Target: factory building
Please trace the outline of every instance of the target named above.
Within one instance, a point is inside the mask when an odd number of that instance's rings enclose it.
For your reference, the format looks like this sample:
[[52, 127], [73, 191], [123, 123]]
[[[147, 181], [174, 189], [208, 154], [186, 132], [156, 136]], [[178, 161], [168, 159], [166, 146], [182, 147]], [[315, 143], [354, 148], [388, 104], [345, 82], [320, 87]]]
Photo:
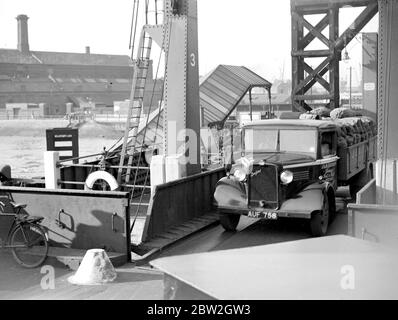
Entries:
[[[32, 51], [29, 44], [28, 23], [29, 17], [20, 14], [17, 18], [17, 30], [18, 42], [17, 49], [0, 49], [0, 114], [9, 118], [15, 118], [27, 116], [60, 116], [78, 110], [94, 109], [96, 113], [114, 113], [114, 101], [124, 101], [130, 97], [133, 68], [133, 63], [128, 55], [92, 54], [89, 47], [86, 47], [84, 53], [73, 53]], [[154, 83], [151, 64], [148, 75], [147, 87], [151, 92]], [[153, 102], [156, 106], [161, 93], [154, 96]], [[149, 105], [150, 101], [144, 101], [145, 108]], [[156, 87], [160, 90], [161, 86], [158, 82]], [[30, 113], [30, 109], [35, 111]]]

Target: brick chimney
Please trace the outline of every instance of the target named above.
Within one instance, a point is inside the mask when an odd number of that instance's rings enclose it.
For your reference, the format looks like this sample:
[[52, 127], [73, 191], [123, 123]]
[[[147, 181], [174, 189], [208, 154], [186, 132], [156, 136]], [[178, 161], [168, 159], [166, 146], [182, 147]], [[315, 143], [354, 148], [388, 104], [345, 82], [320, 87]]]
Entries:
[[18, 47], [17, 47], [19, 51], [25, 54], [29, 54], [29, 50], [28, 29], [28, 16], [26, 15], [21, 14], [16, 17], [18, 26]]

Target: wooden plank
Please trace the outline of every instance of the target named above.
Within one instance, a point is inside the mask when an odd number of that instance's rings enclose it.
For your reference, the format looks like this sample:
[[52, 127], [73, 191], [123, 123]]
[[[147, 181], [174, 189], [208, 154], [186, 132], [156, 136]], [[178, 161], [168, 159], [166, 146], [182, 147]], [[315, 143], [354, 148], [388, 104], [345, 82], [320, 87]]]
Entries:
[[[300, 110], [303, 105], [295, 100], [295, 94], [302, 94], [306, 93], [297, 89], [297, 88], [304, 78], [304, 70], [302, 66], [303, 58], [300, 56], [296, 56], [292, 54], [292, 104], [293, 108], [297, 109], [296, 104]], [[292, 52], [296, 52], [303, 49], [302, 45], [301, 47], [304, 32], [303, 31], [303, 27], [292, 17], [291, 31], [292, 37]], [[295, 9], [294, 6], [292, 6], [292, 15]]]
[[378, 1], [372, 1], [358, 17], [354, 21], [347, 30], [344, 31], [336, 41], [335, 46], [337, 50], [341, 50], [349, 44], [354, 38], [372, 18], [377, 14], [378, 10]]
[[[320, 84], [329, 92], [330, 90], [330, 85], [323, 77], [323, 75], [319, 74], [317, 74], [314, 79], [315, 80]], [[309, 73], [313, 72], [313, 68], [306, 63], [304, 61], [303, 65], [304, 69], [307, 73]], [[324, 73], [328, 72], [327, 71], [327, 68], [326, 71], [324, 68], [325, 72]], [[315, 82], [314, 83], [310, 82], [312, 83], [311, 88]], [[309, 90], [305, 90], [306, 93]]]
[[295, 94], [299, 94], [300, 90], [302, 90], [310, 81], [314, 79], [316, 74], [317, 74], [327, 66], [333, 58], [334, 57], [330, 56], [327, 58], [311, 73], [297, 86], [295, 90]]
[[339, 35], [339, 9], [335, 7], [331, 7], [329, 10], [329, 37], [331, 41], [330, 50], [334, 51], [334, 55], [329, 65], [330, 79], [329, 78], [330, 84], [330, 91], [331, 96], [330, 101], [330, 108], [333, 109], [339, 107], [340, 101], [340, 91], [339, 86], [340, 82], [339, 61], [335, 45], [335, 42]]
[[332, 53], [331, 51], [327, 49], [324, 50], [302, 50], [292, 51], [292, 56], [295, 57], [306, 58], [323, 57], [327, 57], [331, 55]]
[[318, 95], [297, 95], [296, 94], [295, 99], [299, 101], [312, 100], [322, 100], [331, 99], [333, 96], [329, 94], [322, 94]]
[[[318, 22], [314, 28], [321, 32], [328, 26], [329, 22], [329, 18], [327, 14], [326, 15], [320, 22]], [[314, 34], [309, 32], [308, 34], [304, 36], [303, 40], [301, 42], [301, 46], [304, 50], [315, 38], [315, 36]]]
[[293, 13], [293, 19], [296, 19], [300, 25], [301, 24], [304, 27], [311, 33], [316, 37], [328, 47], [330, 46], [330, 41], [317, 29], [305, 19], [304, 18], [304, 17], [296, 13]]
[[316, 75], [304, 88], [303, 90], [304, 92], [308, 92], [313, 85], [317, 82], [319, 78], [322, 78], [323, 80], [323, 75], [325, 75], [329, 70], [329, 66], [330, 68], [329, 64], [327, 67], [323, 69], [317, 74]]
[[303, 8], [307, 8], [308, 10], [313, 9], [318, 9], [322, 7], [328, 8], [330, 5], [334, 5], [338, 7], [350, 6], [355, 7], [359, 7], [368, 5], [370, 3], [374, 1], [372, 0], [291, 0], [291, 3], [297, 10], [301, 10]]

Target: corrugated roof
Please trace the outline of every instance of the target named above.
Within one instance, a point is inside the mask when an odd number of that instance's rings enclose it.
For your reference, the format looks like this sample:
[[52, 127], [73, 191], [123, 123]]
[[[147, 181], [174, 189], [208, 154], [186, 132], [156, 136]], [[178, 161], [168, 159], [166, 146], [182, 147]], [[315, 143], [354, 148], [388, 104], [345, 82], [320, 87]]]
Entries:
[[243, 98], [250, 88], [257, 87], [263, 87], [267, 89], [271, 88], [272, 84], [252, 71], [243, 66], [219, 65], [212, 73], [203, 78], [200, 84], [200, 104], [204, 111], [204, 121], [203, 125], [206, 126], [210, 123], [217, 122], [223, 122], [227, 117], [236, 107]]
[[30, 64], [39, 64], [62, 65], [89, 65], [112, 66], [131, 66], [132, 64], [130, 57], [126, 55], [117, 55], [95, 54], [54, 52], [31, 51], [29, 54], [22, 54], [19, 50], [7, 49], [0, 49], [0, 63]]

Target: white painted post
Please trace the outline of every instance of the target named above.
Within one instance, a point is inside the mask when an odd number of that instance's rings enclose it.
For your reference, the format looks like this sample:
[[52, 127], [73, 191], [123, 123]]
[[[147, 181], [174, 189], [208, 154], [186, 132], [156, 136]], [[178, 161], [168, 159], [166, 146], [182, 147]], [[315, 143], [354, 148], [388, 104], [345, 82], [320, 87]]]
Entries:
[[60, 180], [60, 168], [56, 167], [59, 160], [59, 152], [53, 151], [45, 151], [44, 154], [44, 158], [45, 180], [45, 185], [46, 189], [59, 189], [59, 185], [58, 181]]
[[165, 161], [166, 175], [166, 182], [174, 181], [180, 179], [181, 179], [187, 176], [185, 161], [185, 157], [182, 155], [170, 155], [172, 156], [167, 156]]
[[385, 160], [378, 160], [376, 163], [376, 169], [377, 201], [378, 204], [391, 205], [396, 205], [398, 202], [398, 189], [397, 174], [398, 168], [396, 160], [387, 159]]
[[154, 189], [157, 185], [164, 184], [165, 182], [165, 156], [163, 155], [153, 155], [152, 158], [150, 165], [150, 175], [151, 191], [153, 196], [154, 190]]

